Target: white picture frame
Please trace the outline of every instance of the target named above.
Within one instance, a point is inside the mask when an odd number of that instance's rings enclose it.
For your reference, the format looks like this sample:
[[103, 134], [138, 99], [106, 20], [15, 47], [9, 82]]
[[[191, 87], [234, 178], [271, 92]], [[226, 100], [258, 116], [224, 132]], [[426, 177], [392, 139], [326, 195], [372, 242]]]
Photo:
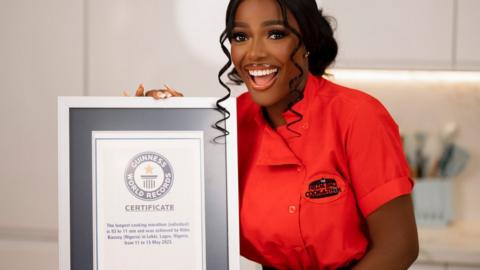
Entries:
[[[116, 113], [121, 111], [124, 115], [130, 116], [139, 110], [147, 113], [151, 118], [168, 111], [175, 114], [195, 109], [195, 117], [201, 117], [203, 112], [214, 118], [202, 127], [211, 133], [205, 136], [204, 140], [206, 144], [214, 144], [215, 149], [222, 148], [225, 154], [206, 158], [224, 159], [225, 185], [226, 191], [219, 190], [218, 194], [224, 193], [224, 197], [217, 200], [215, 204], [223, 201], [225, 211], [224, 224], [227, 228], [221, 228], [227, 233], [225, 243], [228, 251], [224, 254], [228, 270], [240, 270], [239, 233], [238, 194], [236, 112], [236, 99], [230, 98], [221, 104], [227, 109], [230, 115], [222, 124], [229, 133], [226, 137], [220, 137], [220, 143], [213, 142], [214, 138], [224, 134], [213, 128], [215, 122], [224, 118], [225, 114], [218, 111], [216, 105], [218, 98], [170, 98], [166, 100], [157, 101], [150, 98], [112, 97], [58, 97], [58, 173], [59, 231], [58, 235], [59, 243], [59, 270], [72, 270], [72, 256], [76, 256], [76, 249], [72, 249], [72, 233], [78, 232], [78, 228], [73, 232], [71, 219], [76, 215], [72, 206], [75, 189], [72, 192], [72, 171], [75, 171], [71, 159], [75, 157], [71, 149], [74, 137], [78, 134], [70, 134], [73, 125], [82, 126], [85, 121], [97, 120], [95, 115], [108, 113], [109, 117], [115, 117]], [[85, 110], [89, 112], [88, 117], [82, 120], [72, 120], [72, 115], [79, 111]], [[186, 125], [174, 116], [171, 124], [176, 128], [164, 129], [179, 131], [178, 125]], [[217, 213], [216, 206], [209, 207], [209, 203], [205, 204], [206, 212]], [[129, 125], [128, 120], [117, 119], [122, 126]], [[205, 184], [208, 190], [216, 187], [209, 185], [208, 178]], [[207, 246], [207, 266], [209, 262], [209, 251]], [[102, 125], [100, 117], [97, 122], [97, 126]], [[102, 129], [97, 127], [96, 130], [109, 130], [109, 128]], [[219, 238], [218, 234], [209, 236]], [[125, 115], [125, 109], [131, 112]], [[207, 240], [208, 236], [208, 220], [207, 222]], [[212, 259], [219, 254], [211, 255]], [[143, 120], [136, 120], [137, 124]], [[132, 130], [138, 130], [138, 126]], [[217, 230], [217, 226], [211, 230]], [[111, 128], [112, 123], [108, 123]]]

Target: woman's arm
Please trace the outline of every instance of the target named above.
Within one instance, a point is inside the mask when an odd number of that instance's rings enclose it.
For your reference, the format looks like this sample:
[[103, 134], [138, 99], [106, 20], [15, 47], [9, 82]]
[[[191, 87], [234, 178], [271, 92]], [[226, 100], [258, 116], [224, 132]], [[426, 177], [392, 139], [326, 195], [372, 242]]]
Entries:
[[419, 251], [418, 238], [414, 215], [412, 199], [410, 195], [403, 195], [387, 203], [376, 210], [367, 217], [367, 222], [370, 241], [370, 246], [365, 256], [351, 269], [358, 270], [366, 269], [371, 270], [382, 270], [386, 269], [393, 270], [397, 269], [402, 270], [406, 269], [416, 260]]

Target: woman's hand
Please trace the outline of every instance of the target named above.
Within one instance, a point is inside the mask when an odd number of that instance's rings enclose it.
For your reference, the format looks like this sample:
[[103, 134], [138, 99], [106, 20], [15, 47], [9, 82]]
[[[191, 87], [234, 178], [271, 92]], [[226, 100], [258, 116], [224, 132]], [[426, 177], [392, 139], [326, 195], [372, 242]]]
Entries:
[[[136, 98], [137, 97], [148, 96], [158, 100], [159, 99], [165, 99], [171, 97], [183, 97], [183, 94], [170, 87], [166, 85], [163, 86], [166, 88], [160, 89], [152, 89], [145, 92], [145, 90], [143, 84], [140, 84], [137, 89], [135, 93]], [[129, 95], [128, 91], [123, 91], [123, 95], [125, 96], [129, 96]]]

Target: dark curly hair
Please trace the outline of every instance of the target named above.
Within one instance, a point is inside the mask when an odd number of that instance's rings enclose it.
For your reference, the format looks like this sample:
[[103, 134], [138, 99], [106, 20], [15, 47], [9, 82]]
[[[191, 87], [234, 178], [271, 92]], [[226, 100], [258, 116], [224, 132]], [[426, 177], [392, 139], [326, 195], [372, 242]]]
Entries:
[[[331, 23], [335, 23], [333, 17], [324, 16], [322, 10], [319, 10], [315, 0], [276, 0], [280, 7], [282, 12], [282, 18], [284, 26], [298, 38], [299, 42], [292, 52], [290, 58], [299, 71], [299, 74], [292, 79], [289, 84], [290, 89], [296, 97], [294, 101], [290, 103], [287, 109], [291, 111], [299, 117], [297, 120], [287, 124], [287, 127], [301, 120], [303, 116], [290, 108], [303, 97], [303, 89], [299, 89], [300, 82], [305, 72], [299, 64], [294, 59], [294, 55], [303, 45], [308, 53], [308, 71], [315, 75], [323, 75], [328, 66], [335, 60], [338, 50], [338, 46], [333, 34], [333, 29]], [[226, 26], [220, 37], [220, 42], [222, 50], [229, 60], [220, 70], [218, 74], [218, 79], [221, 85], [227, 90], [228, 94], [217, 101], [217, 109], [225, 113], [225, 118], [218, 121], [214, 126], [228, 134], [228, 131], [219, 126], [220, 123], [229, 117], [229, 113], [220, 103], [230, 97], [231, 91], [229, 87], [222, 81], [221, 76], [229, 69], [232, 64], [232, 60], [229, 50], [224, 44], [227, 39], [231, 40], [234, 23], [235, 14], [238, 7], [242, 0], [230, 0], [226, 13]], [[244, 83], [234, 67], [228, 74], [228, 78], [235, 84]], [[300, 33], [288, 24], [287, 11], [290, 11], [297, 21], [300, 29]]]

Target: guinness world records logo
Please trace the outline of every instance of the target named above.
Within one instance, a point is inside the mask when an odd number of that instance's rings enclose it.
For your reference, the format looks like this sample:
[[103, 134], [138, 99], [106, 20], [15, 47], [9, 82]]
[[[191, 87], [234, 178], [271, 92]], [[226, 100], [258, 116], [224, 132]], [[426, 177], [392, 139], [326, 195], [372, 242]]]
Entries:
[[152, 201], [160, 199], [168, 193], [173, 183], [174, 178], [172, 166], [166, 158], [159, 154], [154, 152], [143, 152], [134, 156], [127, 164], [124, 177], [127, 188], [136, 198], [146, 201]]

